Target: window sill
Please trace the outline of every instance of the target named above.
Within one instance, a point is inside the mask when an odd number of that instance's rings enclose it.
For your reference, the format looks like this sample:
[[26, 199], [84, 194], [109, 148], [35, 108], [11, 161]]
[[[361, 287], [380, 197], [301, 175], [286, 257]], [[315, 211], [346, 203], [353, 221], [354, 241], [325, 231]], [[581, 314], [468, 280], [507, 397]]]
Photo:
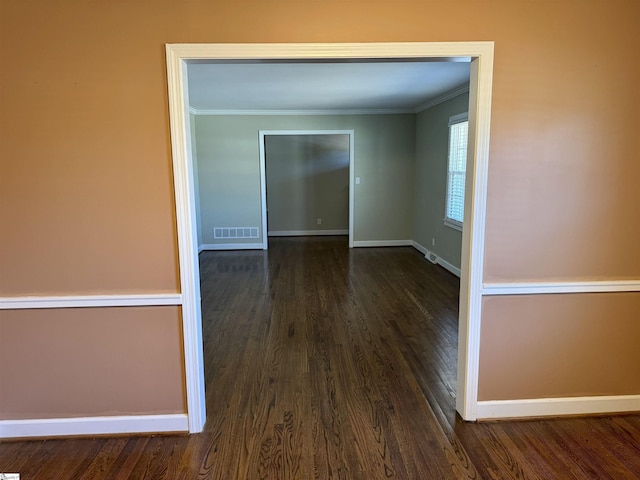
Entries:
[[463, 224], [454, 220], [450, 219], [444, 219], [444, 222], [445, 226], [446, 226], [459, 231], [462, 232], [463, 228]]

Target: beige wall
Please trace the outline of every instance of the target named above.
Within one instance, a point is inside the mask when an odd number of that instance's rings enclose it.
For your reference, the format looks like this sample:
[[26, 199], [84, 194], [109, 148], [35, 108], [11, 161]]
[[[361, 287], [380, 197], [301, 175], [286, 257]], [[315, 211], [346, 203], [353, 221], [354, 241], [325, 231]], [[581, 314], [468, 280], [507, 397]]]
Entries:
[[[465, 93], [417, 114], [416, 123], [416, 161], [414, 227], [414, 240], [457, 268], [461, 266], [462, 232], [449, 227], [444, 224], [446, 196], [449, 131], [448, 123], [451, 116], [469, 111], [469, 94]], [[431, 242], [435, 238], [435, 247]]]
[[[265, 140], [265, 153], [268, 219], [268, 232], [349, 230], [349, 135], [266, 135]], [[316, 223], [319, 218], [322, 224]]]
[[[495, 40], [495, 54], [488, 196], [485, 280], [494, 281], [640, 278], [640, 222], [636, 221], [640, 195], [640, 145], [637, 141], [640, 64], [633, 61], [640, 47], [640, 3], [634, 0], [543, 0], [534, 2], [439, 0], [293, 2], [288, 0], [249, 2], [143, 0], [132, 2], [25, 1], [0, 3], [0, 45], [4, 67], [0, 71], [0, 292], [4, 295], [177, 291], [178, 287], [176, 235], [172, 185], [164, 44], [186, 42], [342, 42]], [[529, 297], [530, 305], [516, 304], [508, 310], [485, 308], [482, 361], [485, 366], [496, 343], [485, 343], [509, 317], [519, 324], [532, 363], [552, 347], [572, 358], [584, 359], [588, 347], [566, 334], [566, 343], [553, 345], [557, 332], [552, 324], [531, 319], [528, 308], [544, 309], [547, 297]], [[139, 404], [138, 373], [146, 363], [135, 349], [121, 352], [122, 374], [112, 384], [108, 403], [89, 396], [69, 414], [122, 413], [136, 404], [135, 411], [174, 411], [174, 400], [159, 406], [151, 392]], [[37, 343], [45, 318], [56, 350], [69, 352], [42, 365], [44, 377], [57, 375], [88, 354], [80, 341], [63, 334], [70, 311], [3, 313], [0, 326], [4, 332], [14, 316], [29, 320], [19, 334], [26, 344]], [[626, 306], [622, 296], [602, 297], [609, 328], [620, 337], [603, 336], [600, 358], [615, 355], [636, 332], [633, 322], [614, 315]], [[86, 323], [82, 338], [94, 342], [108, 328], [126, 335], [128, 326], [117, 321], [116, 309], [85, 311], [98, 322]], [[485, 367], [481, 372], [482, 398], [527, 396], [534, 391], [521, 385], [521, 373], [501, 371], [500, 382], [521, 386], [504, 393], [488, 386]], [[44, 399], [28, 413], [15, 406], [30, 399], [26, 391], [10, 405], [0, 398], [0, 410], [13, 419], [33, 413], [61, 411], [57, 402]], [[590, 297], [570, 294], [564, 300], [574, 305], [563, 314], [577, 329]], [[10, 377], [26, 381], [34, 376], [29, 362], [12, 362]], [[640, 393], [635, 382], [625, 382], [612, 389], [591, 385], [592, 391]], [[574, 384], [535, 391], [552, 395], [585, 393]], [[364, 202], [376, 201], [385, 185], [362, 185]], [[582, 365], [564, 366], [563, 379], [581, 375]], [[81, 384], [60, 401], [74, 406], [76, 392], [88, 390]], [[96, 362], [88, 364], [97, 379], [86, 385], [100, 384], [102, 370]], [[159, 326], [143, 322], [142, 335], [154, 336]], [[167, 385], [170, 398], [182, 397], [183, 387]], [[177, 329], [164, 332], [173, 343], [181, 341]], [[131, 321], [147, 318], [139, 310], [129, 310]], [[149, 366], [148, 375], [161, 374], [165, 368]], [[36, 382], [43, 392], [49, 383], [41, 378]]]
[[159, 414], [184, 413], [186, 400], [183, 391], [182, 345], [180, 314], [178, 307], [130, 307], [102, 309], [91, 308], [35, 310], [0, 311], [0, 419], [49, 418], [119, 414]]
[[638, 347], [640, 343], [640, 292], [567, 295], [529, 295], [502, 297], [485, 297], [483, 304], [483, 315], [479, 393], [479, 400], [500, 400], [522, 398], [638, 394], [640, 390], [640, 361]]
[[[252, 116], [218, 116], [196, 115], [196, 138], [198, 159], [202, 244], [231, 243], [227, 240], [213, 239], [213, 226], [257, 226], [261, 225], [259, 154], [259, 130], [354, 130], [354, 171], [361, 179], [360, 185], [354, 186], [354, 240], [408, 240], [412, 238], [414, 168], [415, 114], [397, 115], [365, 115], [271, 116], [266, 115]], [[254, 240], [238, 240], [238, 243], [252, 243]]]

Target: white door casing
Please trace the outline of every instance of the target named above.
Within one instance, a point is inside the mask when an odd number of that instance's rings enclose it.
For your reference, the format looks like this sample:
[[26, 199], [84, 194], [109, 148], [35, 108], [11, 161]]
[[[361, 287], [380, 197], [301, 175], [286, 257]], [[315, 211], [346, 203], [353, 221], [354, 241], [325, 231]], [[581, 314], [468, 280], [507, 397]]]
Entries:
[[268, 250], [267, 224], [266, 174], [265, 136], [274, 135], [349, 135], [349, 217], [348, 240], [349, 248], [353, 248], [354, 214], [354, 191], [353, 187], [354, 183], [354, 130], [259, 130], [260, 166], [261, 194], [262, 230], [265, 234], [263, 236], [263, 249]]
[[[202, 431], [206, 418], [201, 314], [195, 214], [194, 182], [189, 119], [186, 63], [190, 60], [241, 60], [284, 59], [289, 60], [352, 59], [464, 59], [471, 60], [469, 115], [469, 140], [462, 253], [459, 326], [457, 392], [456, 409], [465, 420], [477, 420], [478, 380], [484, 245], [494, 43], [490, 42], [463, 42], [429, 43], [414, 42], [410, 43], [290, 44], [166, 44], [166, 50], [169, 104], [182, 304], [185, 374], [189, 431], [193, 433]], [[353, 218], [350, 222], [350, 240], [352, 236]], [[350, 192], [354, 191], [351, 177]]]

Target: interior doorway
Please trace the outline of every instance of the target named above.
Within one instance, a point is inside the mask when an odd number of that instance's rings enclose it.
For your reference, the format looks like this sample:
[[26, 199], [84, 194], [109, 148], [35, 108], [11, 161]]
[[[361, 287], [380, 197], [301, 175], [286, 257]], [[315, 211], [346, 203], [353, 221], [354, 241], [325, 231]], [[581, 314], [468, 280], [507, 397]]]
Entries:
[[450, 43], [378, 43], [356, 44], [179, 44], [166, 46], [169, 102], [181, 289], [187, 406], [190, 433], [202, 431], [206, 419], [202, 333], [196, 231], [193, 168], [188, 103], [187, 61], [247, 61], [280, 60], [292, 62], [381, 60], [393, 62], [458, 59], [471, 62], [469, 109], [469, 135], [460, 292], [457, 390], [456, 409], [465, 420], [477, 419], [479, 358], [484, 246], [493, 58], [494, 42], [454, 42]]
[[354, 130], [282, 130], [274, 131], [260, 130], [259, 134], [260, 142], [261, 205], [262, 215], [262, 231], [267, 233], [264, 237], [266, 250], [269, 236], [283, 236], [349, 235], [349, 248], [353, 247], [353, 229], [354, 197], [352, 188], [354, 167]]

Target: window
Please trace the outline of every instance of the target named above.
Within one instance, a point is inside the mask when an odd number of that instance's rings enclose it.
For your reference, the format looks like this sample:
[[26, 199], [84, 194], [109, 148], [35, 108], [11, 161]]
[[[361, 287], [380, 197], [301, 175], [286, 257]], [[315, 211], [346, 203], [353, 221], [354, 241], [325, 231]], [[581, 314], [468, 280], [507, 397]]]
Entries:
[[468, 113], [464, 113], [450, 117], [449, 122], [449, 142], [445, 215], [444, 221], [446, 225], [462, 231], [464, 211], [465, 180], [467, 156], [468, 126]]

